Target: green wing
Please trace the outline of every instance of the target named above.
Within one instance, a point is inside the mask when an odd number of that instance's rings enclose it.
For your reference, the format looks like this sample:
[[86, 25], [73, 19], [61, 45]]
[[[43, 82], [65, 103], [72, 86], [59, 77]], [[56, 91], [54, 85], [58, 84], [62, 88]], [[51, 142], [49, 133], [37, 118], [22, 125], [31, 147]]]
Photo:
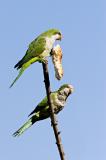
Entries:
[[46, 96], [37, 106], [29, 115], [29, 116], [36, 112], [40, 111], [47, 107], [48, 105], [48, 101]]
[[38, 38], [31, 42], [25, 56], [25, 58], [31, 59], [29, 58], [40, 56], [41, 53], [42, 55], [42, 53], [45, 49], [46, 42], [45, 37], [38, 37]]
[[44, 36], [39, 36], [39, 37], [35, 39], [35, 40], [30, 43], [28, 50], [27, 49], [25, 56], [15, 65], [15, 69], [17, 66], [18, 69], [22, 67], [22, 65], [30, 60], [35, 57], [39, 57], [45, 49], [46, 41]]

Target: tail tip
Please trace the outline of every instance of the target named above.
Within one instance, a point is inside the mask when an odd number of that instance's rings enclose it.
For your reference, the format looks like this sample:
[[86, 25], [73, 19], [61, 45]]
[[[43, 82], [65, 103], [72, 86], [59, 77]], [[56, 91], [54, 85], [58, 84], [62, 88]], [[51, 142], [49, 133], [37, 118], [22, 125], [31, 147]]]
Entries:
[[11, 88], [12, 88], [13, 84], [12, 84], [8, 87]]
[[18, 131], [12, 134], [13, 137], [18, 137], [20, 134]]

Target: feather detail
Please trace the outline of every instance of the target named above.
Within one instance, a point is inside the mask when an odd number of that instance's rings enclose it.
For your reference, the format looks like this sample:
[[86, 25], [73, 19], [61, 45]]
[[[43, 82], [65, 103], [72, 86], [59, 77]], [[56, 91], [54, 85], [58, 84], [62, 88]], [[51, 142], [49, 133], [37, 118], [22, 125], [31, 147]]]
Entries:
[[30, 127], [32, 126], [32, 122], [30, 118], [24, 125], [13, 134], [14, 137], [19, 136], [26, 130]]
[[23, 73], [25, 69], [23, 68], [21, 68], [18, 75], [14, 80], [10, 86], [9, 88], [11, 88], [20, 77]]
[[41, 61], [41, 59], [37, 57], [35, 57], [33, 58], [22, 66], [17, 77], [15, 79], [10, 86], [10, 89], [20, 77], [27, 68], [32, 64], [37, 61]]
[[14, 137], [19, 136], [22, 134], [24, 133], [22, 132], [24, 132], [29, 128], [36, 122], [37, 122], [39, 118], [39, 114], [36, 113], [36, 114], [31, 117], [24, 125], [21, 126], [23, 127], [21, 127], [14, 133], [13, 134]]

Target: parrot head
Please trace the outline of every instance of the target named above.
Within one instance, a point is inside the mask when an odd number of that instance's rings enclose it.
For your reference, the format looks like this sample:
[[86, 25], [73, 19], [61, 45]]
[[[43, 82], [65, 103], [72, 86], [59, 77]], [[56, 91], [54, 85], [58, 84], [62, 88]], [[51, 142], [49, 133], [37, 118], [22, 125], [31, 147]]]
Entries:
[[57, 40], [61, 40], [62, 39], [62, 35], [60, 31], [57, 29], [49, 29], [49, 30], [43, 33], [42, 32], [42, 36], [46, 36], [52, 38], [50, 37], [54, 37], [56, 41]]
[[63, 94], [67, 96], [68, 97], [72, 92], [73, 94], [74, 89], [72, 85], [68, 84], [66, 84], [62, 85], [59, 89], [58, 92], [60, 92], [60, 94]]

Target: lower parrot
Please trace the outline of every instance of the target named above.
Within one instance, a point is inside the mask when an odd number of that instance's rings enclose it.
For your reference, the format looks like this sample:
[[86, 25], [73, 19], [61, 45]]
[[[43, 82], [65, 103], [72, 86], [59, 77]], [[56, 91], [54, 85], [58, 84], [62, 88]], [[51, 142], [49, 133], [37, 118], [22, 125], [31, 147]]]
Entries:
[[[42, 120], [43, 120], [50, 117], [50, 108], [49, 108], [47, 96], [36, 106], [36, 108], [28, 115], [32, 117], [19, 129], [12, 135], [15, 136], [19, 136], [30, 127], [36, 122]], [[73, 86], [68, 84], [65, 84], [61, 86], [58, 90], [53, 92], [50, 94], [52, 106], [53, 106], [54, 112], [56, 114], [60, 112], [64, 107], [66, 101], [68, 97], [73, 91]]]

